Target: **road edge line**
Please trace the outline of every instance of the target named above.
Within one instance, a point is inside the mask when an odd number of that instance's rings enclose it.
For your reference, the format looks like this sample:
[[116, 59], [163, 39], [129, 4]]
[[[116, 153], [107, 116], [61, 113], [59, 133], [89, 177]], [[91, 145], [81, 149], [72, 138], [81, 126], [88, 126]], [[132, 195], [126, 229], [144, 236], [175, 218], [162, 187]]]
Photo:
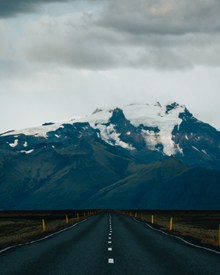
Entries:
[[76, 226], [88, 220], [90, 218], [88, 218], [84, 220], [74, 224], [68, 227], [58, 231], [50, 234], [46, 236], [39, 239], [24, 243], [18, 244], [4, 248], [5, 249], [0, 250], [0, 254], [1, 254], [13, 248], [24, 246], [36, 243], [47, 239], [63, 232], [67, 230], [71, 229]]
[[135, 218], [133, 218], [135, 221], [143, 224], [148, 227], [152, 230], [159, 232], [165, 235], [170, 236], [174, 238], [178, 239], [187, 244], [193, 247], [194, 247], [208, 251], [220, 255], [220, 252], [213, 249], [212, 249], [205, 247], [193, 244], [194, 243], [191, 243], [180, 237], [172, 234], [170, 234], [162, 230], [158, 229], [155, 228], [144, 222], [140, 221]]

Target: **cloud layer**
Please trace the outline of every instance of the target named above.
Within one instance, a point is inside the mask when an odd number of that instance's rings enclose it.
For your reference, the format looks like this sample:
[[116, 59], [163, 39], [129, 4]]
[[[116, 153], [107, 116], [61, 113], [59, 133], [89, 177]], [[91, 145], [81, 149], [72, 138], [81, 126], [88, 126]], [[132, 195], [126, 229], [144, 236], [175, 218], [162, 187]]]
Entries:
[[[219, 0], [76, 0], [0, 0], [0, 54], [1, 118], [0, 127], [8, 128], [10, 116], [12, 128], [34, 125], [45, 119], [57, 120], [73, 114], [81, 114], [104, 104], [115, 105], [133, 101], [174, 100], [184, 103], [191, 108], [209, 119], [219, 125], [219, 103], [220, 39]], [[11, 110], [16, 110], [16, 116]]]
[[[37, 21], [29, 19], [28, 24], [23, 26], [22, 35], [16, 42], [17, 46], [13, 53], [15, 60], [20, 58], [24, 61], [41, 64], [57, 64], [72, 67], [76, 69], [105, 70], [116, 68], [136, 68], [141, 69], [152, 68], [160, 70], [188, 69], [197, 66], [220, 66], [220, 23], [219, 19], [220, 1], [216, 0], [186, 0], [182, 1], [166, 0], [116, 0], [96, 1], [97, 7], [92, 0], [83, 1], [77, 0], [56, 1], [52, 0], [12, 0], [8, 1], [0, 0], [0, 17], [12, 17], [22, 12], [29, 13], [36, 12], [41, 5], [54, 2], [72, 4], [70, 9], [65, 11], [60, 15], [39, 14]], [[85, 7], [82, 11], [74, 10], [74, 3], [78, 2], [83, 2]], [[0, 41], [7, 41], [6, 35], [0, 24]], [[0, 56], [5, 54], [6, 42], [3, 42], [0, 47]]]
[[175, 1], [171, 0], [167, 1], [120, 0], [118, 1], [105, 1], [101, 9], [90, 11], [90, 1], [88, 1], [88, 10], [81, 13], [70, 13], [55, 17], [51, 16], [42, 17], [38, 22], [29, 26], [28, 32], [23, 42], [25, 55], [28, 60], [49, 63], [63, 64], [76, 68], [82, 68], [92, 70], [102, 70], [114, 68], [153, 68], [161, 70], [187, 69], [197, 65], [220, 66], [220, 21], [218, 20], [220, 7], [220, 2], [215, 0]]
[[0, 0], [0, 17], [2, 17], [4, 18], [16, 16], [18, 14], [23, 13], [27, 13], [34, 12], [38, 10], [39, 6], [44, 4], [58, 2], [64, 2], [69, 0]]

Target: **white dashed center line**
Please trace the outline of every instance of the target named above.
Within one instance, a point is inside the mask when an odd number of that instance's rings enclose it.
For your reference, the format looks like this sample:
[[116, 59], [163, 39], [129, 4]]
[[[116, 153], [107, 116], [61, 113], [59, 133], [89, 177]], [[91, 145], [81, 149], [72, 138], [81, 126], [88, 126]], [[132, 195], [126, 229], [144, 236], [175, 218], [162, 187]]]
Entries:
[[110, 264], [114, 264], [114, 259], [110, 258], [108, 260], [109, 265]]
[[[108, 236], [109, 234], [108, 239], [108, 244], [112, 244], [112, 236], [111, 238], [112, 232], [112, 227], [111, 220], [111, 216], [109, 213], [109, 232]], [[110, 264], [114, 264], [114, 259], [112, 258], [108, 258], [108, 263]], [[112, 251], [112, 247], [108, 247], [108, 251]]]

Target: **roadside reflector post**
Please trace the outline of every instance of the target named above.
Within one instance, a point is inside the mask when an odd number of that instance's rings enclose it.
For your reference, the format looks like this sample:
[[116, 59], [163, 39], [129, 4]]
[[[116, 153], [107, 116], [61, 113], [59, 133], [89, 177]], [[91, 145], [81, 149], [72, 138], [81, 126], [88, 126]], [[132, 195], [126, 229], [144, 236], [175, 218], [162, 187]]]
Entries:
[[84, 211], [84, 218], [86, 218], [86, 213]]
[[151, 215], [151, 224], [154, 224], [154, 215]]
[[45, 219], [42, 219], [42, 232], [46, 232], [46, 228]]
[[170, 219], [169, 230], [172, 231], [173, 229], [173, 218], [171, 217]]
[[69, 222], [69, 220], [68, 215], [65, 215], [65, 223], [68, 224]]
[[218, 237], [218, 243], [220, 247], [220, 226], [219, 224]]
[[137, 212], [135, 212], [135, 218], [137, 218]]
[[132, 212], [130, 210], [130, 218], [132, 216]]
[[77, 213], [77, 222], [79, 222], [79, 213]]
[[141, 216], [140, 217], [142, 221], [143, 219], [143, 213], [141, 211]]

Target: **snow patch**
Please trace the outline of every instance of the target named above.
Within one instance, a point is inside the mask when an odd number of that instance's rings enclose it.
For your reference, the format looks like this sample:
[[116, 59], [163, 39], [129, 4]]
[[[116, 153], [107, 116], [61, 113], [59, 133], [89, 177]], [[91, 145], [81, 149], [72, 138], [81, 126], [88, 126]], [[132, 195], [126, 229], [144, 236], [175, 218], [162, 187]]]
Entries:
[[[54, 131], [61, 127], [61, 124], [53, 124], [55, 125], [39, 126], [41, 127], [28, 128], [20, 130], [13, 131], [13, 135], [14, 134], [23, 134], [23, 135], [39, 137], [43, 137], [47, 138], [47, 133], [53, 131]], [[3, 134], [2, 136], [10, 136], [12, 133], [5, 133], [7, 134]]]
[[194, 148], [195, 150], [200, 152], [200, 150], [194, 146], [192, 146], [193, 150]]
[[185, 106], [178, 106], [177, 108], [173, 109], [168, 113], [166, 113], [166, 106], [162, 106], [159, 104], [151, 105], [141, 104], [136, 105], [126, 106], [123, 110], [125, 115], [128, 120], [130, 120], [133, 125], [137, 127], [142, 124], [142, 125], [152, 127], [158, 127], [161, 131], [158, 133], [150, 132], [150, 137], [147, 137], [146, 132], [145, 133], [146, 141], [153, 146], [159, 143], [163, 144], [164, 149], [163, 150], [166, 155], [170, 155], [175, 154], [176, 150], [174, 141], [172, 139], [172, 132], [175, 126], [179, 126], [183, 119], [179, 118], [179, 113], [184, 112]]
[[23, 145], [25, 147], [29, 146], [28, 145], [27, 141], [25, 141]]
[[181, 153], [183, 155], [184, 155], [183, 150], [178, 143], [177, 145], [176, 143], [177, 148], [180, 154]]
[[205, 155], [209, 156], [210, 155], [206, 152], [207, 151], [203, 149], [201, 150]]
[[103, 140], [111, 145], [115, 145], [120, 146], [123, 148], [132, 150], [135, 149], [134, 147], [129, 144], [128, 144], [119, 139], [120, 134], [116, 132], [116, 131], [113, 124], [108, 125], [108, 126], [101, 124], [95, 126], [97, 130], [98, 128], [100, 132], [100, 136]]
[[33, 152], [35, 150], [33, 149], [27, 151], [25, 150], [21, 150], [20, 152], [22, 153], [29, 154]]
[[18, 139], [16, 139], [15, 138], [14, 143], [9, 143], [9, 146], [12, 147], [16, 147], [18, 144]]
[[161, 142], [160, 136], [153, 131], [146, 130], [142, 130], [142, 135], [144, 138], [147, 145], [150, 150], [155, 150], [156, 148], [155, 146], [158, 144], [162, 143]]

